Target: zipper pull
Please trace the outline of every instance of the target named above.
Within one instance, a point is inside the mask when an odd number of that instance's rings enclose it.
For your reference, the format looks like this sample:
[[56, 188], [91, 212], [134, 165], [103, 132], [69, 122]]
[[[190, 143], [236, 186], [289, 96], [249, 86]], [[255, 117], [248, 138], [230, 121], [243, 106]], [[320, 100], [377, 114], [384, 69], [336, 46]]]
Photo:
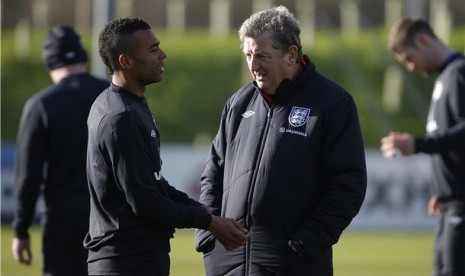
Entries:
[[267, 117], [269, 118], [271, 115], [273, 110], [273, 106], [275, 105], [271, 106], [272, 107], [268, 108]]

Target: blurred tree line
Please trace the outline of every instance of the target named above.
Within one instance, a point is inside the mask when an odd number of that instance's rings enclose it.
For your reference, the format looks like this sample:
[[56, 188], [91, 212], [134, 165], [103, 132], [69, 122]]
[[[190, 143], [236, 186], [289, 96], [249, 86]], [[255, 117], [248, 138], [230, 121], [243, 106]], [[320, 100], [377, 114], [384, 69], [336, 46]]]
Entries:
[[[165, 77], [162, 83], [150, 85], [145, 93], [161, 131], [162, 143], [208, 144], [216, 133], [224, 103], [228, 97], [250, 78], [245, 67], [237, 35], [233, 33], [221, 40], [213, 40], [205, 30], [192, 30], [180, 35], [155, 30], [161, 41], [161, 46], [167, 54], [165, 65]], [[311, 46], [304, 44], [304, 52], [310, 56], [319, 71], [340, 84], [352, 94], [357, 103], [365, 141], [367, 147], [378, 147], [380, 137], [392, 130], [407, 131], [420, 134], [424, 132], [425, 118], [433, 81], [416, 74], [406, 74], [401, 66], [396, 64], [386, 49], [385, 42], [386, 33], [384, 29], [364, 30], [356, 40], [342, 40], [338, 31], [320, 31], [316, 33], [314, 41]], [[1, 137], [3, 142], [15, 140], [20, 114], [25, 101], [30, 96], [51, 83], [41, 59], [41, 50], [46, 31], [34, 31], [29, 42], [30, 55], [22, 58], [18, 52], [18, 48], [23, 46], [13, 31], [4, 30], [1, 35], [2, 42], [1, 85], [2, 96], [1, 107]], [[383, 90], [392, 86], [399, 87], [401, 100], [397, 109], [387, 111], [383, 103]], [[455, 28], [451, 36], [450, 43], [454, 48], [461, 50], [465, 49], [465, 28]], [[388, 66], [393, 66], [403, 72], [401, 80], [385, 81], [385, 71]], [[83, 42], [90, 50], [90, 36], [83, 33]]]

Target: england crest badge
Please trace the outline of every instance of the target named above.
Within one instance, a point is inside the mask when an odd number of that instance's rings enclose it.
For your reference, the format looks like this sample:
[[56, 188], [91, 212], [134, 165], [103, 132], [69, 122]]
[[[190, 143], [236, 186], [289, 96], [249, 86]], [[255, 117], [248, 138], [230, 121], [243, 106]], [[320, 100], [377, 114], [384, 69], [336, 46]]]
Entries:
[[299, 127], [305, 125], [307, 122], [311, 109], [306, 108], [302, 107], [293, 106], [291, 111], [289, 115], [289, 123], [294, 127]]

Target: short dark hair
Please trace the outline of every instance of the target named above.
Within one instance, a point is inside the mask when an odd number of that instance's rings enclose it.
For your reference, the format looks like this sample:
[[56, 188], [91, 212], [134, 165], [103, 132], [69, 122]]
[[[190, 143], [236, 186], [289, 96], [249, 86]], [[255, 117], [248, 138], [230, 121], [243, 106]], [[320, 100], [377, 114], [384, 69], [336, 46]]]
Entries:
[[245, 37], [256, 38], [266, 34], [271, 34], [274, 40], [273, 47], [283, 52], [287, 51], [289, 46], [296, 45], [299, 49], [299, 53], [301, 53], [300, 27], [298, 22], [292, 13], [284, 6], [279, 6], [257, 12], [251, 15], [248, 19], [244, 21], [239, 31], [239, 38], [243, 44]]
[[419, 33], [423, 33], [428, 35], [435, 39], [438, 39], [428, 22], [426, 20], [419, 18], [404, 18], [394, 23], [390, 30], [388, 45], [389, 50], [395, 52], [407, 47], [416, 47], [415, 42], [415, 35]]
[[99, 54], [107, 68], [110, 75], [119, 69], [118, 57], [121, 53], [132, 54], [134, 53], [134, 48], [135, 44], [132, 36], [135, 31], [142, 30], [146, 30], [151, 29], [150, 25], [142, 19], [134, 17], [135, 18], [122, 18], [116, 19], [108, 23], [100, 33], [98, 42], [99, 48]]

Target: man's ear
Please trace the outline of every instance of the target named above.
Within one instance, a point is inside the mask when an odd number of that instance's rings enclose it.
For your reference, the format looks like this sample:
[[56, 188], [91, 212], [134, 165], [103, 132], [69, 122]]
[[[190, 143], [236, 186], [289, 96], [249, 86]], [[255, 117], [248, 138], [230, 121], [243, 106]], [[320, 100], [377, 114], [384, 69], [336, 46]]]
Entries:
[[297, 46], [295, 45], [290, 45], [288, 49], [288, 64], [291, 65], [296, 63], [297, 62], [298, 54], [298, 50], [299, 50]]
[[119, 64], [122, 69], [127, 69], [131, 67], [132, 65], [132, 61], [131, 57], [125, 54], [120, 54], [118, 58]]
[[417, 33], [415, 36], [415, 45], [420, 46], [428, 45], [430, 43], [431, 39], [432, 38], [428, 35], [424, 33]]

